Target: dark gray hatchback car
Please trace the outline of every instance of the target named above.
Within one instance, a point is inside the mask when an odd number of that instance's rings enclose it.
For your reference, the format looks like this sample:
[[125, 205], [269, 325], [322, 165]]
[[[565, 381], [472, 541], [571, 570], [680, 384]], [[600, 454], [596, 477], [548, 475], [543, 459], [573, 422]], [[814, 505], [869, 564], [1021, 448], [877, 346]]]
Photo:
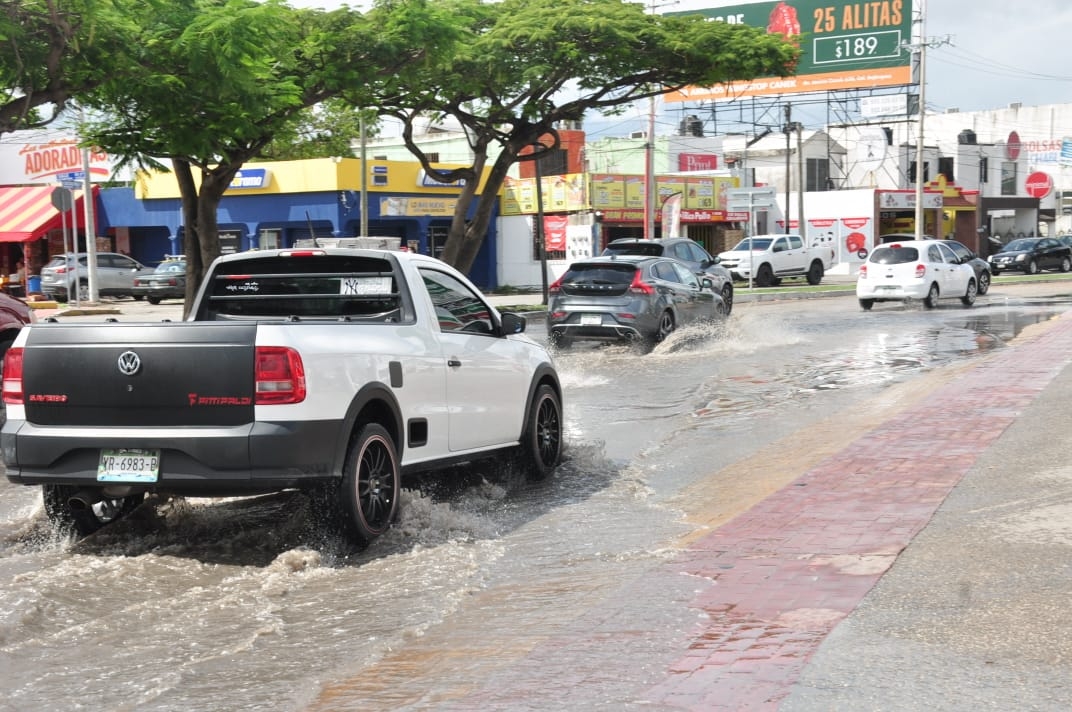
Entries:
[[720, 258], [709, 253], [700, 245], [692, 239], [681, 237], [651, 239], [635, 238], [620, 238], [612, 241], [603, 249], [602, 256], [631, 254], [638, 255], [671, 257], [688, 265], [693, 272], [711, 279], [715, 290], [722, 297], [727, 315], [732, 311], [734, 292], [731, 272], [720, 264]]
[[634, 342], [650, 348], [664, 339], [677, 328], [687, 325], [715, 321], [725, 317], [726, 306], [709, 278], [696, 275], [687, 264], [669, 258], [622, 255], [591, 258], [571, 264], [565, 274], [550, 286], [547, 316], [548, 334], [552, 345], [566, 349], [575, 341]]

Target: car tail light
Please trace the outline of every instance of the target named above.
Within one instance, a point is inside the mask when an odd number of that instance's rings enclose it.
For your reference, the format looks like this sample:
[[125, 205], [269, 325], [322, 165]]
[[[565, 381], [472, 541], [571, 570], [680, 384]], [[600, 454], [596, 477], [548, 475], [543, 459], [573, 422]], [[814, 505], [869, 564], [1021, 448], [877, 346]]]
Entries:
[[68, 266], [64, 265], [65, 266], [59, 266], [52, 268], [53, 273], [58, 274], [65, 274], [69, 270]]
[[255, 353], [255, 404], [260, 405], [290, 404], [303, 402], [306, 396], [306, 384], [303, 364], [297, 350], [288, 347], [258, 346]]
[[915, 274], [915, 278], [919, 279], [924, 277], [926, 273], [926, 267], [924, 264], [920, 263], [916, 265]]
[[280, 257], [302, 257], [323, 256], [327, 253], [323, 250], [311, 249], [313, 250], [284, 250], [279, 253]]
[[649, 295], [654, 293], [654, 288], [642, 280], [640, 270], [637, 270], [634, 274], [633, 280], [629, 287], [629, 292], [636, 294], [645, 294]]
[[178, 281], [176, 278], [172, 277], [173, 278], [169, 278], [168, 283], [169, 286], [178, 286]]
[[866, 264], [859, 266], [858, 275], [859, 277], [865, 279], [867, 278], [867, 268]]
[[3, 366], [2, 397], [5, 404], [18, 405], [24, 404], [24, 396], [22, 379], [23, 375], [23, 348], [9, 348], [5, 355]]
[[563, 277], [560, 277], [551, 284], [548, 289], [549, 294], [556, 294], [560, 293], [562, 281]]

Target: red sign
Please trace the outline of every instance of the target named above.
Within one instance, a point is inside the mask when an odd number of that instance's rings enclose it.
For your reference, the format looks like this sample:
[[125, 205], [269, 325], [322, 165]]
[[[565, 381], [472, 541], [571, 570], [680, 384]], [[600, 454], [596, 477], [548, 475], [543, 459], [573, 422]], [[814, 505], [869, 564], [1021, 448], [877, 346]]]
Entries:
[[1048, 195], [1053, 189], [1053, 181], [1050, 175], [1046, 173], [1037, 171], [1028, 175], [1025, 181], [1025, 189], [1029, 196], [1036, 198], [1042, 198]]
[[718, 159], [717, 155], [705, 153], [680, 153], [678, 156], [678, 171], [705, 171], [718, 169]]
[[550, 252], [555, 251], [564, 251], [566, 248], [566, 237], [568, 222], [568, 216], [544, 216], [544, 223], [545, 250]]
[[1006, 151], [1007, 157], [1011, 160], [1016, 160], [1021, 153], [1022, 145], [1021, 139], [1016, 131], [1011, 131], [1008, 137], [1006, 145]]

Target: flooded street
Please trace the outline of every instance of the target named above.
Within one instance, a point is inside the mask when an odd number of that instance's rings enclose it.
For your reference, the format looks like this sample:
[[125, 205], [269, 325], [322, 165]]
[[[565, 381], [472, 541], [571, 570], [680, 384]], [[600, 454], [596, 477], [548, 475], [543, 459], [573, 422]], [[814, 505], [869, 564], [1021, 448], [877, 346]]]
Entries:
[[[683, 539], [733, 513], [735, 503], [759, 499], [792, 473], [758, 469], [745, 461], [763, 448], [778, 448], [788, 461], [807, 462], [824, 444], [799, 434], [806, 425], [823, 421], [831, 441], [860, 414], [885, 407], [903, 387], [927, 388], [927, 379], [1003, 348], [1025, 329], [1072, 309], [1070, 282], [1018, 288], [997, 286], [971, 310], [949, 305], [934, 310], [884, 305], [864, 313], [850, 297], [738, 303], [729, 321], [713, 330], [677, 333], [646, 356], [624, 347], [581, 345], [556, 357], [566, 399], [567, 461], [549, 482], [530, 484], [492, 465], [461, 468], [407, 483], [399, 524], [365, 551], [322, 536], [300, 494], [245, 499], [160, 502], [80, 543], [56, 538], [45, 522], [39, 490], [0, 482], [0, 710], [137, 709], [317, 710], [652, 709], [642, 698], [686, 647], [698, 616], [687, 604], [706, 583], [664, 572]], [[700, 500], [720, 500], [721, 512], [702, 511]], [[530, 334], [543, 339], [542, 320], [533, 319]]]

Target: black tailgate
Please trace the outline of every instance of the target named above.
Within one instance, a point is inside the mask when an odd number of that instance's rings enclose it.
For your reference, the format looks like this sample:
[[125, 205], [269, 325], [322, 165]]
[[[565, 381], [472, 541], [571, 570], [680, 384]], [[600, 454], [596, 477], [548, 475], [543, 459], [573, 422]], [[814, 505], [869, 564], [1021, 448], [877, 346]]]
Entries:
[[254, 419], [254, 358], [256, 325], [243, 323], [174, 323], [37, 324], [31, 327], [23, 358], [26, 421], [40, 425], [107, 426], [200, 426], [239, 425]]

